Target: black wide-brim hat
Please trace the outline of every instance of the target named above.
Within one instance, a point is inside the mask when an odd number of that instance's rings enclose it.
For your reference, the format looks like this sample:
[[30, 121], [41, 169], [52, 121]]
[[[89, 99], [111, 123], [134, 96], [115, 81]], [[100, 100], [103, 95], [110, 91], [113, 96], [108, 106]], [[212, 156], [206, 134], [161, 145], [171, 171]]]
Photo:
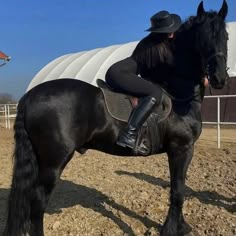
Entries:
[[181, 23], [181, 19], [178, 15], [174, 14], [171, 14], [167, 11], [161, 11], [157, 13], [150, 18], [152, 26], [148, 29], [146, 31], [152, 32], [163, 33], [172, 33], [176, 31], [180, 28], [182, 21]]

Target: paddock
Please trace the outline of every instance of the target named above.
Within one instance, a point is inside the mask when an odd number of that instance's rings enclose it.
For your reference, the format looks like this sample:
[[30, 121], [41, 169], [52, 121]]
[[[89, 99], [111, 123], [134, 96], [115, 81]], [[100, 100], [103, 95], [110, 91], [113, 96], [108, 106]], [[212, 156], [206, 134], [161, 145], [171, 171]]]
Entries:
[[[165, 154], [148, 157], [137, 157], [125, 158], [108, 155], [97, 151], [90, 150], [83, 155], [76, 154], [65, 170], [52, 196], [44, 218], [45, 236], [75, 236], [79, 235], [88, 236], [124, 236], [135, 235], [139, 236], [148, 235], [154, 236], [159, 234], [158, 229], [164, 222], [168, 208], [169, 186], [169, 176], [168, 163]], [[236, 152], [235, 127], [222, 129], [222, 144], [221, 149], [217, 149], [216, 141], [216, 132], [215, 128], [204, 128], [200, 139], [196, 145], [194, 157], [189, 169], [187, 178], [186, 199], [183, 211], [187, 221], [194, 227], [191, 235], [236, 236]], [[1, 145], [0, 152], [0, 234], [1, 236], [6, 218], [7, 197], [9, 193], [12, 169], [12, 152], [14, 147], [13, 130], [0, 128], [0, 141]]]

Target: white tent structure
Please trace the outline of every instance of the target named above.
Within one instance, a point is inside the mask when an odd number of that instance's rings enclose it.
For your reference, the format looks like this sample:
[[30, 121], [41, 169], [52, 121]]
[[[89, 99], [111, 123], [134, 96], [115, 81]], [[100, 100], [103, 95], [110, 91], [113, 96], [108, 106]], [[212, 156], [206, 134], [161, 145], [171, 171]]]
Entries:
[[[104, 80], [105, 74], [108, 68], [114, 63], [131, 55], [131, 54], [138, 42], [139, 41], [135, 41], [130, 43], [102, 48], [86, 51], [64, 55], [54, 60], [48, 64], [38, 72], [29, 85], [27, 91], [39, 84], [48, 81], [63, 78], [71, 78], [81, 80], [96, 86], [96, 80], [99, 78]], [[230, 77], [236, 77], [236, 48], [235, 44], [236, 40], [236, 22], [232, 22], [227, 24], [227, 30], [229, 34], [228, 49], [228, 61], [229, 73]]]
[[228, 72], [230, 77], [236, 77], [236, 22], [231, 22], [227, 24], [227, 30], [229, 34], [228, 49], [228, 59], [227, 63], [229, 68], [229, 71]]

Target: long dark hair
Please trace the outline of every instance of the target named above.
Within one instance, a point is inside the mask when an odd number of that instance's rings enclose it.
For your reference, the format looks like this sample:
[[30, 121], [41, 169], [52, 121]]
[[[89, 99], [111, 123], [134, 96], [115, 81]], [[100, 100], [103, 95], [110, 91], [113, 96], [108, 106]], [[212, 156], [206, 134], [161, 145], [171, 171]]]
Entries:
[[154, 33], [152, 32], [147, 36], [140, 41], [133, 52], [131, 56], [132, 57], [133, 57], [138, 64], [145, 66], [148, 68], [153, 68], [157, 66], [158, 64], [163, 63], [173, 58], [172, 53], [170, 49], [170, 44], [168, 38], [168, 34], [164, 33]]

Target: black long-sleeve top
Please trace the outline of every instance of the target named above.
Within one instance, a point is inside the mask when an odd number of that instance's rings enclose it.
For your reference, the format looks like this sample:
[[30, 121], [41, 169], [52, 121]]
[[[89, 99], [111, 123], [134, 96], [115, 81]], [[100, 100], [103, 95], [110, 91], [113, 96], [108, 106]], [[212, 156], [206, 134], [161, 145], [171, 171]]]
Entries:
[[166, 35], [152, 33], [139, 42], [131, 56], [137, 62], [138, 66], [138, 72], [141, 76], [141, 77], [154, 83], [157, 83], [161, 85], [166, 87], [169, 82], [172, 72], [173, 74], [174, 64], [173, 51], [174, 49], [172, 45], [166, 37]]

